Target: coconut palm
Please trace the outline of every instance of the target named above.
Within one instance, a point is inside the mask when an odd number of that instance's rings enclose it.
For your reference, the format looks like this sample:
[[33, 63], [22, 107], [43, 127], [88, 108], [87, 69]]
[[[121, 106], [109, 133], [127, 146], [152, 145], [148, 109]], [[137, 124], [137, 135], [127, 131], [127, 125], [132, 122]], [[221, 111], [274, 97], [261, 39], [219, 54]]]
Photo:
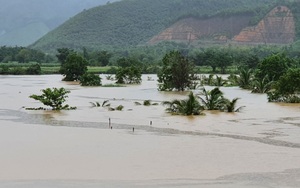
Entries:
[[167, 111], [174, 114], [191, 115], [200, 115], [204, 108], [201, 105], [194, 94], [192, 93], [194, 92], [190, 92], [189, 96], [188, 94], [188, 99], [182, 100], [178, 100], [176, 99], [172, 101], [164, 101], [163, 104], [168, 106], [168, 108], [166, 108], [166, 112]]
[[251, 86], [251, 82], [253, 77], [252, 70], [250, 69], [243, 69], [245, 68], [241, 69], [239, 76], [238, 81], [239, 86], [244, 89], [249, 89]]
[[167, 112], [174, 114], [179, 114], [179, 110], [178, 106], [182, 105], [181, 104], [180, 100], [176, 99], [175, 100], [169, 101], [164, 101], [161, 103], [165, 106], [168, 106], [166, 109]]
[[204, 97], [199, 96], [200, 99], [202, 104], [203, 104], [206, 110], [221, 110], [225, 103], [224, 97], [223, 96], [223, 92], [218, 89], [220, 88], [217, 87], [210, 91], [206, 91], [205, 87], [204, 89], [203, 87], [202, 90], [201, 95], [204, 95]]
[[203, 80], [204, 80], [203, 83], [205, 85], [209, 85], [209, 86], [213, 85], [214, 81], [214, 74], [210, 74], [207, 79], [204, 75]]
[[227, 78], [227, 85], [232, 86], [237, 86], [239, 82], [238, 81], [239, 77], [238, 76], [234, 74], [230, 74]]
[[229, 99], [225, 99], [226, 103], [225, 101], [224, 108], [224, 110], [228, 112], [237, 112], [241, 110], [241, 108], [245, 107], [243, 106], [236, 108], [236, 105], [237, 101], [241, 98], [234, 98], [231, 102]]
[[219, 87], [222, 86], [223, 86], [228, 82], [221, 77], [221, 76], [216, 76], [215, 85]]
[[109, 100], [104, 100], [101, 105], [99, 102], [91, 102], [89, 103], [93, 106], [91, 107], [109, 107], [110, 105]]
[[274, 82], [269, 80], [269, 76], [267, 75], [265, 75], [263, 79], [255, 79], [252, 84], [253, 85], [253, 89], [252, 92], [255, 93], [266, 93], [270, 90], [272, 85]]

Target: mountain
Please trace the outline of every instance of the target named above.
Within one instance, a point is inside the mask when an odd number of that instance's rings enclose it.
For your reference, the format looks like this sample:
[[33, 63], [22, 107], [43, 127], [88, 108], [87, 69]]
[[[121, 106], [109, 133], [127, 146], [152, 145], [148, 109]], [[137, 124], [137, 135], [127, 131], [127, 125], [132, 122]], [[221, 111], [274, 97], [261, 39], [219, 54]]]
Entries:
[[[121, 1], [93, 8], [86, 10], [75, 16], [34, 43], [31, 47], [37, 49], [48, 51], [54, 50], [61, 47], [78, 48], [86, 47], [91, 49], [110, 48], [120, 48], [157, 43], [166, 40], [186, 42], [201, 43], [201, 41], [218, 42], [233, 42], [240, 43], [245, 42], [252, 43], [267, 43], [264, 41], [240, 41], [241, 37], [237, 37], [243, 30], [245, 35], [245, 29], [249, 31], [256, 29], [257, 37], [261, 27], [265, 29], [260, 37], [268, 36], [270, 40], [266, 42], [272, 43], [289, 43], [295, 41], [299, 36], [299, 29], [300, 13], [297, 7], [300, 7], [300, 2], [293, 0], [199, 0], [123, 0]], [[282, 40], [273, 40], [271, 39], [280, 36], [280, 32], [288, 32], [285, 30], [277, 27], [286, 27], [288, 24], [290, 28], [288, 31], [291, 37], [286, 42], [284, 37]], [[274, 29], [278, 29], [278, 33], [274, 33]], [[277, 26], [268, 26], [268, 24], [274, 24]], [[285, 23], [287, 19], [290, 23]]]
[[[33, 43], [38, 39], [64, 22], [71, 17], [80, 12], [86, 9], [100, 5], [106, 4], [109, 0], [40, 0], [0, 0], [0, 45], [5, 45], [12, 46], [16, 45], [21, 46], [26, 46]], [[113, 0], [110, 2], [117, 1]]]

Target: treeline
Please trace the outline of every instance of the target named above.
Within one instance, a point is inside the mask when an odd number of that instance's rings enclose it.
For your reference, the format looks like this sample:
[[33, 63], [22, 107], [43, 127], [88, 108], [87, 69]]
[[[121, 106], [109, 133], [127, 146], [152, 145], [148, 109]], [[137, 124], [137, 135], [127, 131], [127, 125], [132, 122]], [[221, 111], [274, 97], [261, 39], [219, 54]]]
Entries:
[[293, 48], [292, 46], [288, 47], [281, 47], [263, 46], [251, 47], [253, 48], [245, 47], [215, 47], [198, 49], [193, 51], [189, 54], [190, 59], [192, 59], [196, 65], [201, 67], [206, 66], [211, 67], [211, 73], [216, 73], [227, 74], [233, 72], [226, 69], [229, 67], [235, 67], [235, 71], [241, 67], [246, 67], [251, 69], [255, 69], [259, 63], [261, 61], [265, 58], [273, 54], [281, 53], [292, 59], [295, 59], [295, 62], [299, 62], [300, 53]]
[[[88, 66], [97, 67], [112, 67], [105, 69], [106, 73], [116, 73], [116, 68], [120, 59], [125, 59], [130, 62], [140, 62], [142, 69], [142, 73], [150, 74], [157, 73], [162, 65], [161, 61], [165, 54], [166, 54], [173, 50], [178, 50], [199, 68], [199, 72], [206, 73], [220, 73], [225, 74], [236, 72], [238, 68], [242, 66], [244, 67], [255, 68], [259, 62], [266, 57], [275, 53], [284, 53], [287, 57], [297, 59], [300, 55], [300, 44], [296, 43], [295, 45], [285, 46], [272, 46], [262, 45], [254, 47], [236, 46], [217, 46], [205, 48], [192, 48], [188, 45], [183, 43], [166, 42], [151, 46], [144, 46], [120, 49], [108, 50], [104, 49], [100, 50], [93, 50], [83, 47], [79, 50], [75, 50], [68, 48], [60, 48], [56, 50], [63, 50], [54, 54], [49, 55], [39, 51], [23, 47], [0, 47], [0, 59], [2, 64], [0, 68], [4, 66], [10, 68], [17, 67], [16, 71], [10, 72], [4, 71], [5, 74], [15, 74], [15, 72], [22, 75], [23, 72], [19, 71], [22, 66], [28, 68], [27, 63], [40, 63], [43, 67], [51, 65], [51, 67], [59, 67], [59, 58], [57, 58], [57, 54], [59, 53], [63, 54], [63, 51], [75, 51], [80, 55], [88, 62]], [[7, 62], [19, 62], [20, 65], [12, 64]], [[58, 69], [53, 69], [52, 73], [58, 73]], [[51, 73], [50, 67], [48, 70], [47, 73]]]
[[54, 60], [51, 56], [47, 55], [44, 53], [38, 50], [36, 50], [24, 47], [17, 47], [19, 46], [13, 47], [4, 46], [0, 47], [0, 62], [4, 63], [13, 62], [25, 63], [32, 62], [42, 63], [46, 63], [50, 62]]

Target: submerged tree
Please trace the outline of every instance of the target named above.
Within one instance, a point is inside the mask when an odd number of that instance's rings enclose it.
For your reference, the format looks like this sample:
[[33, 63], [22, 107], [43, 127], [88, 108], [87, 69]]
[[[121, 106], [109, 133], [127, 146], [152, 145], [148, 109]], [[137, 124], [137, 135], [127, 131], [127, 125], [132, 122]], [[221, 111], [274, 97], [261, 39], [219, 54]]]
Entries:
[[117, 62], [118, 66], [119, 66], [116, 72], [115, 79], [116, 77], [116, 83], [121, 84], [137, 84], [141, 83], [142, 79], [141, 80], [142, 72], [141, 63], [137, 60], [133, 58], [120, 58]]
[[266, 76], [262, 79], [257, 78], [253, 80], [252, 85], [253, 85], [253, 89], [252, 92], [255, 93], [266, 93], [270, 90], [272, 85], [274, 82], [269, 80], [269, 79], [268, 75], [264, 75]]
[[250, 89], [251, 87], [251, 83], [253, 79], [253, 76], [252, 69], [249, 69], [243, 68], [240, 70], [239, 77], [237, 79], [238, 84], [241, 88], [246, 89]]
[[111, 103], [110, 105], [109, 100], [104, 100], [101, 105], [99, 102], [91, 102], [89, 103], [93, 106], [91, 107], [110, 107]]
[[285, 74], [280, 77], [278, 81], [273, 85], [275, 85], [275, 89], [268, 92], [268, 98], [269, 102], [279, 102], [296, 103], [300, 103], [300, 68], [296, 68], [294, 69], [289, 69]]
[[179, 91], [183, 91], [191, 86], [192, 82], [194, 78], [194, 64], [192, 63], [178, 51], [171, 51], [171, 52], [165, 55], [162, 61], [163, 65], [161, 72], [159, 73], [158, 74], [159, 90], [164, 91], [170, 91], [175, 89]]
[[87, 73], [83, 74], [80, 78], [80, 82], [82, 86], [101, 86], [101, 79], [99, 75], [96, 75], [92, 73]]
[[124, 68], [120, 67], [117, 71], [116, 75], [115, 76], [117, 85], [118, 84], [137, 84], [141, 83], [142, 79], [141, 78], [141, 69], [137, 67], [133, 66], [129, 66], [131, 67], [126, 67]]
[[230, 101], [229, 99], [225, 99], [224, 108], [223, 110], [229, 112], [238, 112], [245, 106], [238, 107], [238, 108], [236, 107], [237, 101], [241, 98], [235, 98]]
[[193, 93], [194, 92], [190, 92], [188, 99], [182, 100], [178, 100], [176, 99], [172, 101], [165, 101], [164, 100], [163, 105], [169, 106], [166, 109], [166, 111], [174, 114], [189, 115], [200, 115], [204, 109], [199, 102], [197, 98]]
[[41, 90], [43, 94], [41, 95], [30, 95], [29, 97], [39, 101], [45, 105], [48, 106], [52, 107], [52, 110], [60, 110], [75, 109], [75, 107], [71, 107], [68, 105], [63, 105], [63, 104], [68, 96], [66, 95], [71, 92], [69, 91], [68, 91], [63, 88], [48, 88]]
[[87, 69], [88, 62], [80, 55], [74, 52], [71, 52], [67, 57], [64, 63], [61, 65], [60, 72], [62, 74], [65, 76], [64, 81], [74, 81], [79, 80], [82, 75], [86, 73]]
[[258, 64], [256, 76], [257, 78], [262, 79], [266, 76], [264, 75], [268, 75], [270, 81], [271, 80], [277, 81], [288, 69], [291, 64], [293, 64], [293, 60], [288, 57], [284, 54], [276, 53], [278, 54], [273, 54], [269, 56], [264, 59]]
[[217, 87], [210, 91], [208, 91], [204, 88], [203, 87], [201, 95], [205, 95], [203, 97], [199, 96], [200, 99], [202, 104], [203, 104], [206, 110], [221, 110], [223, 109], [226, 102], [226, 101], [223, 96], [223, 92], [218, 88]]

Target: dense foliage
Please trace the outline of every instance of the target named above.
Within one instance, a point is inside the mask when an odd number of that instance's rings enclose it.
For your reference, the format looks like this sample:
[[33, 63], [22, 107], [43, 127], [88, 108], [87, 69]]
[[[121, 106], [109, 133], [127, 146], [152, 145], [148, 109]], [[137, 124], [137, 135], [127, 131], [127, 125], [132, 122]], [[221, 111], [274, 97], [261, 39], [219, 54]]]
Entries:
[[116, 71], [116, 83], [119, 84], [137, 84], [141, 83], [142, 79], [141, 80], [142, 69], [142, 65], [137, 59], [131, 58], [119, 58], [117, 62], [118, 68]]
[[166, 111], [173, 114], [178, 115], [202, 115], [204, 110], [217, 110], [227, 112], [237, 112], [243, 107], [236, 107], [237, 102], [240, 98], [235, 98], [230, 101], [229, 99], [225, 98], [222, 91], [217, 87], [211, 90], [207, 90], [204, 88], [202, 88], [202, 92], [198, 95], [194, 95], [194, 93], [190, 92], [187, 99], [181, 100], [176, 99], [171, 101], [163, 101], [162, 104], [166, 106], [167, 106]]
[[197, 98], [197, 96], [195, 96], [193, 92], [190, 92], [189, 96], [188, 94], [188, 99], [182, 100], [178, 100], [176, 99], [172, 101], [163, 101], [163, 105], [168, 106], [166, 109], [166, 111], [173, 114], [188, 115], [200, 115], [204, 109], [204, 108], [200, 103]]
[[178, 51], [172, 51], [167, 54], [164, 57], [162, 61], [162, 69], [158, 74], [159, 90], [164, 91], [169, 91], [174, 90], [183, 91], [191, 87], [193, 79], [194, 79], [194, 64], [191, 62], [184, 56]]
[[21, 47], [13, 47], [1, 46], [0, 49], [0, 62], [6, 63], [16, 61], [20, 63], [36, 62], [41, 63], [49, 62], [49, 61], [53, 60], [51, 57], [42, 52], [38, 50], [34, 50], [29, 48]]
[[268, 100], [271, 102], [281, 102], [296, 103], [300, 103], [300, 68], [296, 68], [294, 69], [292, 68], [287, 70], [287, 72], [282, 75], [276, 83], [274, 88], [275, 90], [268, 92]]
[[274, 54], [265, 58], [258, 64], [256, 76], [257, 78], [262, 80], [267, 74], [269, 79], [269, 80], [273, 80], [277, 81], [278, 80], [280, 76], [282, 76], [293, 63], [291, 59], [287, 57], [283, 54]]
[[83, 74], [80, 78], [80, 84], [83, 86], [101, 86], [101, 79], [99, 75], [96, 75], [92, 73], [87, 73]]
[[35, 94], [28, 96], [31, 98], [39, 101], [45, 105], [48, 106], [52, 107], [52, 110], [62, 110], [71, 109], [75, 109], [74, 107], [70, 107], [70, 106], [66, 104], [66, 105], [63, 104], [68, 96], [66, 95], [71, 92], [69, 91], [68, 91], [63, 88], [45, 88], [47, 89], [43, 89], [42, 92], [44, 94], [39, 95], [35, 95]]
[[63, 62], [61, 65], [60, 73], [64, 75], [66, 77], [62, 80], [67, 81], [76, 81], [80, 79], [80, 75], [81, 76], [86, 73], [87, 69], [88, 62], [80, 55], [74, 52], [71, 52], [67, 57], [64, 64]]
[[40, 75], [41, 73], [41, 68], [39, 64], [33, 64], [29, 66], [26, 70], [26, 74], [33, 75]]

